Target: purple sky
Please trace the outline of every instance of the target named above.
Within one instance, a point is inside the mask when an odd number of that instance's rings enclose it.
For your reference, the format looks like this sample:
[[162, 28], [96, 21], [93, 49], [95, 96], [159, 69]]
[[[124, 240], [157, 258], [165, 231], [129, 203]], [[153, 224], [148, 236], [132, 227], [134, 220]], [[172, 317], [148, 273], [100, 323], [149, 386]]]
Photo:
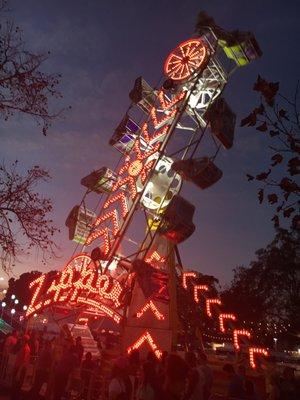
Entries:
[[[223, 27], [230, 29], [253, 30], [264, 53], [261, 59], [244, 68], [239, 69], [231, 79], [225, 92], [226, 99], [237, 114], [238, 122], [257, 104], [256, 95], [251, 89], [258, 73], [270, 80], [280, 81], [283, 92], [290, 93], [299, 75], [299, 5], [297, 1], [283, 2], [265, 1], [216, 0], [212, 1], [180, 0], [141, 1], [137, 0], [88, 0], [84, 1], [60, 0], [43, 1], [33, 0], [20, 1], [14, 0], [11, 4], [12, 14], [23, 29], [28, 48], [37, 51], [51, 51], [51, 56], [45, 65], [45, 69], [63, 74], [61, 87], [64, 97], [61, 105], [71, 105], [72, 109], [68, 111], [64, 120], [56, 123], [45, 138], [30, 118], [19, 117], [7, 122], [0, 121], [1, 148], [0, 155], [7, 163], [17, 158], [25, 169], [33, 165], [39, 165], [49, 170], [53, 178], [50, 183], [42, 187], [43, 192], [54, 200], [54, 220], [62, 232], [56, 236], [60, 259], [49, 261], [46, 267], [42, 265], [37, 253], [17, 266], [16, 273], [33, 269], [46, 270], [63, 266], [73, 252], [75, 244], [69, 241], [65, 220], [70, 209], [81, 201], [84, 191], [79, 180], [93, 169], [105, 166], [113, 167], [120, 155], [107, 144], [110, 136], [126, 110], [129, 103], [128, 94], [136, 77], [143, 75], [148, 82], [154, 85], [161, 76], [163, 62], [169, 51], [192, 34], [198, 11], [205, 10]], [[271, 210], [257, 204], [255, 186], [247, 182], [244, 174], [259, 172], [267, 166], [268, 154], [263, 136], [253, 130], [237, 127], [234, 147], [229, 151], [222, 150], [216, 163], [225, 172], [222, 181], [204, 192], [190, 186], [184, 189], [184, 196], [198, 207], [194, 218], [197, 228], [193, 236], [180, 246], [182, 258], [185, 265], [216, 276], [224, 284], [232, 278], [232, 268], [241, 264], [247, 265], [254, 256], [255, 250], [266, 245], [274, 234], [270, 220]]]

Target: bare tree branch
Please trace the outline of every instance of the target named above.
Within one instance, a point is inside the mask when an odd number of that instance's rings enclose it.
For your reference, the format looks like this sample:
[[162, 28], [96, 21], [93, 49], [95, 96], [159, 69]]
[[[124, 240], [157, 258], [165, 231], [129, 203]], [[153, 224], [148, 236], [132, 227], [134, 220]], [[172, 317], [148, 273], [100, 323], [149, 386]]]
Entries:
[[43, 253], [47, 253], [54, 254], [53, 250], [55, 246], [52, 238], [57, 229], [52, 225], [52, 221], [48, 216], [52, 209], [52, 203], [50, 199], [42, 197], [35, 189], [37, 184], [42, 181], [47, 181], [50, 177], [48, 172], [37, 166], [30, 168], [24, 176], [18, 173], [16, 168], [17, 162], [15, 162], [9, 170], [3, 165], [0, 167], [0, 262], [3, 270], [9, 271], [12, 263], [18, 255], [28, 251], [34, 247], [41, 249]]
[[6, 121], [18, 113], [25, 114], [34, 118], [38, 125], [42, 127], [42, 132], [45, 135], [54, 120], [63, 114], [63, 109], [52, 111], [50, 104], [51, 98], [56, 99], [63, 97], [57, 88], [60, 80], [60, 74], [49, 74], [41, 71], [41, 67], [47, 59], [50, 54], [35, 54], [25, 49], [25, 47], [22, 37], [22, 32], [7, 15], [4, 11], [7, 11], [7, 1], [0, 0], [0, 106], [0, 116]]

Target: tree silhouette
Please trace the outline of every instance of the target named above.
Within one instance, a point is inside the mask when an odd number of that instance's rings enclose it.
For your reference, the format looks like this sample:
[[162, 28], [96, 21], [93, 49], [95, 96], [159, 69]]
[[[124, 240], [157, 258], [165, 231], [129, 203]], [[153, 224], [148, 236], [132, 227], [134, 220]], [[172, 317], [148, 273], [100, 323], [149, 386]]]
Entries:
[[[57, 88], [60, 75], [45, 73], [41, 69], [49, 54], [36, 54], [26, 49], [22, 36], [22, 31], [12, 20], [8, 6], [8, 0], [0, 0], [0, 117], [6, 121], [17, 114], [25, 114], [33, 118], [42, 129], [44, 136], [53, 120], [59, 116], [62, 111], [50, 111], [50, 100], [62, 97]], [[52, 210], [52, 203], [50, 199], [44, 198], [35, 190], [35, 186], [42, 181], [47, 181], [50, 177], [48, 172], [38, 166], [31, 167], [23, 177], [17, 171], [17, 161], [10, 168], [0, 164], [0, 264], [4, 271], [9, 272], [18, 256], [28, 252], [33, 246], [42, 250], [43, 256], [47, 251], [53, 253], [53, 245], [52, 236], [56, 230], [52, 225], [52, 221], [47, 216]]]
[[288, 231], [283, 229], [279, 229], [273, 241], [265, 249], [259, 249], [256, 253], [257, 259], [251, 262], [249, 267], [237, 267], [234, 271], [234, 277], [229, 287], [223, 291], [222, 296], [223, 303], [231, 309], [235, 310], [237, 314], [239, 322], [245, 321], [246, 326], [255, 329], [253, 331], [270, 338], [276, 337], [280, 334], [284, 334], [287, 331], [293, 334], [298, 335], [300, 328], [299, 312], [300, 302], [300, 277], [299, 273], [300, 255], [300, 229]]
[[57, 229], [52, 224], [52, 220], [48, 218], [48, 214], [52, 211], [52, 203], [50, 199], [42, 197], [35, 189], [36, 185], [42, 181], [46, 181], [50, 178], [49, 173], [38, 166], [35, 166], [28, 170], [24, 177], [17, 172], [17, 162], [15, 162], [9, 171], [4, 165], [0, 166], [0, 264], [4, 271], [9, 272], [18, 255], [24, 254], [34, 247], [41, 249], [43, 253], [49, 252], [53, 254], [54, 244], [52, 237]]
[[56, 99], [62, 97], [60, 92], [56, 89], [61, 75], [42, 72], [41, 67], [48, 57], [49, 54], [34, 54], [33, 52], [26, 50], [22, 35], [21, 29], [15, 25], [12, 19], [8, 17], [7, 1], [0, 0], [0, 115], [5, 121], [16, 114], [25, 114], [34, 118], [38, 125], [42, 127], [43, 134], [46, 135], [47, 131], [53, 120], [61, 114], [63, 110], [57, 111], [50, 111], [49, 102], [51, 98]]
[[[24, 305], [28, 306], [32, 298], [32, 291], [30, 288], [30, 283], [40, 276], [42, 273], [39, 271], [30, 271], [21, 274], [18, 278], [10, 278], [8, 282], [8, 287], [6, 295], [3, 300], [9, 305], [10, 303], [17, 311], [22, 311]], [[47, 273], [46, 279], [51, 280], [57, 273], [57, 271], [51, 271]], [[14, 295], [18, 300], [18, 304], [14, 305], [11, 296]]]
[[279, 92], [279, 83], [269, 82], [259, 76], [252, 89], [260, 94], [260, 104], [252, 110], [250, 114], [241, 121], [241, 126], [256, 127], [257, 131], [264, 135], [268, 135], [270, 142], [269, 148], [271, 156], [267, 170], [260, 172], [256, 176], [247, 174], [248, 181], [256, 180], [261, 185], [258, 191], [258, 199], [260, 204], [266, 201], [276, 209], [272, 219], [275, 227], [280, 227], [282, 217], [291, 221], [293, 226], [297, 226], [300, 222], [300, 217], [299, 213], [300, 205], [300, 187], [296, 181], [296, 177], [300, 172], [300, 112], [298, 103], [299, 91], [299, 83], [298, 81], [293, 99], [289, 99]]

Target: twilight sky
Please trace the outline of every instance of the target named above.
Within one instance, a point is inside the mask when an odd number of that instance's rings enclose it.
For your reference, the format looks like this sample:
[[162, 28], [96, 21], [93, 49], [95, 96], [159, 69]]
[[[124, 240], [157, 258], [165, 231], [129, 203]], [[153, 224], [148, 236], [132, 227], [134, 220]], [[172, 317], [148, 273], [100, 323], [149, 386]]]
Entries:
[[[216, 22], [227, 29], [253, 30], [264, 54], [261, 59], [237, 71], [231, 78], [225, 92], [225, 98], [237, 114], [238, 124], [257, 102], [256, 95], [251, 89], [258, 73], [269, 80], [280, 81], [282, 92], [290, 94], [299, 76], [299, 19], [300, 3], [295, 0], [278, 1], [264, 0], [241, 1], [237, 0], [212, 0], [208, 1], [184, 0], [42, 0], [11, 0], [12, 15], [23, 30], [28, 49], [36, 51], [51, 51], [51, 56], [44, 66], [45, 70], [62, 74], [61, 90], [65, 97], [57, 107], [72, 105], [72, 109], [67, 112], [64, 120], [56, 122], [45, 138], [30, 117], [19, 117], [7, 122], [0, 121], [0, 158], [6, 162], [18, 159], [24, 170], [33, 165], [39, 165], [49, 170], [53, 178], [51, 182], [41, 187], [42, 192], [53, 199], [55, 224], [62, 230], [56, 237], [59, 259], [50, 260], [47, 266], [42, 265], [37, 252], [17, 265], [16, 273], [34, 269], [45, 270], [62, 267], [74, 251], [75, 244], [69, 241], [67, 229], [64, 224], [67, 214], [74, 205], [79, 203], [85, 191], [79, 180], [94, 169], [103, 166], [113, 167], [118, 159], [119, 153], [107, 144], [114, 129], [120, 121], [129, 104], [128, 94], [136, 77], [142, 75], [153, 86], [161, 76], [163, 62], [169, 51], [192, 34], [198, 11], [205, 10], [215, 18]], [[266, 167], [269, 158], [263, 134], [237, 126], [234, 147], [228, 151], [222, 150], [216, 162], [225, 174], [219, 183], [203, 192], [191, 185], [184, 190], [184, 197], [197, 206], [194, 221], [197, 227], [195, 234], [180, 246], [182, 258], [185, 265], [216, 276], [224, 284], [232, 278], [232, 268], [242, 264], [247, 265], [254, 256], [255, 250], [266, 245], [274, 234], [270, 218], [271, 212], [268, 207], [258, 206], [255, 185], [247, 182], [244, 174], [259, 172]]]

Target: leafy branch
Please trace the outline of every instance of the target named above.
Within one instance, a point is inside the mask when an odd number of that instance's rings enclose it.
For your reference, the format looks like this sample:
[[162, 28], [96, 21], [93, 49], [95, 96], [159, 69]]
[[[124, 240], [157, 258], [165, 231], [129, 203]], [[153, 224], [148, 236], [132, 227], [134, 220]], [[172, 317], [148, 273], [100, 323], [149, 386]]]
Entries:
[[259, 76], [252, 89], [260, 94], [260, 104], [252, 110], [250, 114], [241, 121], [241, 126], [255, 127], [257, 131], [269, 137], [270, 143], [268, 147], [271, 153], [268, 169], [255, 175], [247, 174], [248, 181], [257, 181], [261, 185], [258, 190], [258, 199], [260, 204], [266, 201], [272, 206], [274, 206], [275, 210], [272, 220], [276, 228], [280, 226], [280, 218], [290, 219], [293, 227], [300, 223], [300, 217], [299, 213], [300, 205], [300, 187], [296, 181], [296, 177], [300, 172], [300, 127], [298, 103], [299, 91], [299, 82], [297, 83], [293, 99], [288, 98], [279, 92], [279, 83], [269, 82]]

